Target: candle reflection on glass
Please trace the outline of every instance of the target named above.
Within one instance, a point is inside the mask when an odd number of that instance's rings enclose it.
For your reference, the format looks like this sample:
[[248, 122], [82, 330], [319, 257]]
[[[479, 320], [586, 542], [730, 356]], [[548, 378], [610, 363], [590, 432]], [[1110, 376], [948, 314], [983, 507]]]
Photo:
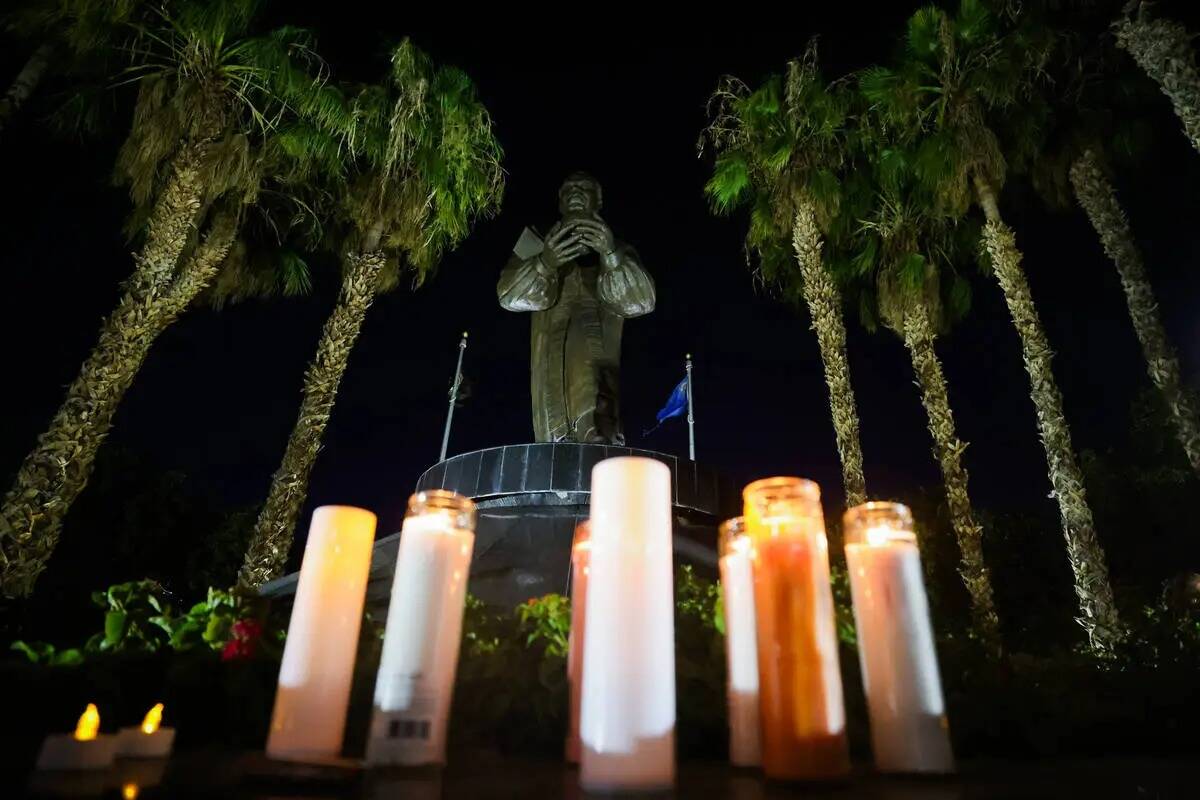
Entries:
[[565, 756], [568, 763], [579, 763], [580, 754], [579, 725], [581, 702], [583, 655], [583, 646], [585, 631], [587, 587], [590, 569], [590, 522], [583, 519], [576, 527], [573, 539], [571, 555], [571, 624], [568, 642], [567, 668], [569, 695], [569, 711], [568, 730], [565, 748]]
[[954, 767], [928, 605], [911, 513], [902, 504], [873, 502], [854, 507], [845, 513], [845, 547], [855, 618], [863, 683], [869, 709], [872, 745], [876, 767], [883, 772], [951, 772]]
[[759, 679], [756, 646], [756, 626], [750, 544], [742, 516], [722, 523], [719, 531], [720, 547], [719, 565], [724, 612], [727, 665], [727, 694], [730, 741], [730, 762], [737, 766], [757, 766], [761, 760], [760, 738]]
[[762, 764], [766, 777], [783, 780], [817, 780], [843, 777], [850, 771], [828, 556], [828, 549], [818, 485], [799, 478], [779, 477], [753, 482], [744, 489], [746, 527], [752, 543], [762, 736]]

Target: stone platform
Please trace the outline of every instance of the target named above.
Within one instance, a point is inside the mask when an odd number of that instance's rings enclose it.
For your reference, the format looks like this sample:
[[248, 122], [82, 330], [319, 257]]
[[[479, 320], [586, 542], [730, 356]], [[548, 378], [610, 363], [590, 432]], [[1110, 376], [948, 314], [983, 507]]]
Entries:
[[[529, 598], [552, 592], [567, 593], [572, 535], [577, 522], [589, 515], [591, 468], [599, 461], [610, 457], [636, 455], [663, 461], [671, 471], [675, 551], [677, 563], [693, 563], [701, 573], [716, 574], [716, 528], [721, 520], [740, 513], [739, 489], [709, 468], [683, 458], [657, 452], [595, 444], [539, 443], [497, 447], [456, 455], [429, 468], [419, 479], [415, 490], [448, 489], [474, 499], [478, 509], [476, 539], [470, 577], [470, 591], [488, 604], [510, 608]], [[400, 533], [396, 532], [377, 538], [374, 546], [367, 605], [378, 620], [385, 616]], [[297, 576], [293, 574], [265, 585], [262, 593], [272, 596], [292, 594]]]

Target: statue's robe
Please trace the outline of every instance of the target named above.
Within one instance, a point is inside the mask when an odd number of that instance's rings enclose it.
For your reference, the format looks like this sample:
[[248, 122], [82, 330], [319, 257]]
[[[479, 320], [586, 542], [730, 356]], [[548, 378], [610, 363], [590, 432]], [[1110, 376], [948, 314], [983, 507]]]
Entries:
[[533, 237], [526, 231], [501, 275], [496, 289], [502, 307], [513, 312], [532, 312], [531, 351], [531, 386], [535, 437], [538, 442], [567, 441], [624, 444], [619, 412], [619, 364], [623, 320], [652, 312], [655, 305], [655, 285], [631, 247], [619, 242], [609, 264], [591, 252], [563, 265], [556, 274], [539, 259], [540, 241], [532, 247], [521, 245]]

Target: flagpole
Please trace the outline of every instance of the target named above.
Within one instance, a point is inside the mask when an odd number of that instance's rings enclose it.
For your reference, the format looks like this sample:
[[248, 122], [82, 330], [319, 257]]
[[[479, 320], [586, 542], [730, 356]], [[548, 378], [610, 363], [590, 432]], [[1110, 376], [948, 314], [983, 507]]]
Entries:
[[446, 459], [453, 415], [462, 378], [462, 368], [464, 352], [467, 346], [468, 333], [464, 331], [458, 347], [459, 351], [458, 356], [455, 377], [450, 392], [448, 411], [444, 431], [439, 462]]
[[688, 405], [688, 414], [687, 418], [689, 435], [689, 456], [691, 461], [695, 461], [694, 413], [693, 408], [692, 358], [689, 352], [686, 356], [687, 399]]

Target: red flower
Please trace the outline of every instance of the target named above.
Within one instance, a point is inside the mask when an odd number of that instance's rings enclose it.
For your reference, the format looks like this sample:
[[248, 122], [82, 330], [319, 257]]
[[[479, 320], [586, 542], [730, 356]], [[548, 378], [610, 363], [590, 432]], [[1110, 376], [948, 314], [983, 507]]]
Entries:
[[250, 658], [254, 655], [263, 632], [262, 624], [258, 620], [251, 618], [237, 620], [231, 627], [231, 635], [222, 652], [222, 660], [226, 661]]

